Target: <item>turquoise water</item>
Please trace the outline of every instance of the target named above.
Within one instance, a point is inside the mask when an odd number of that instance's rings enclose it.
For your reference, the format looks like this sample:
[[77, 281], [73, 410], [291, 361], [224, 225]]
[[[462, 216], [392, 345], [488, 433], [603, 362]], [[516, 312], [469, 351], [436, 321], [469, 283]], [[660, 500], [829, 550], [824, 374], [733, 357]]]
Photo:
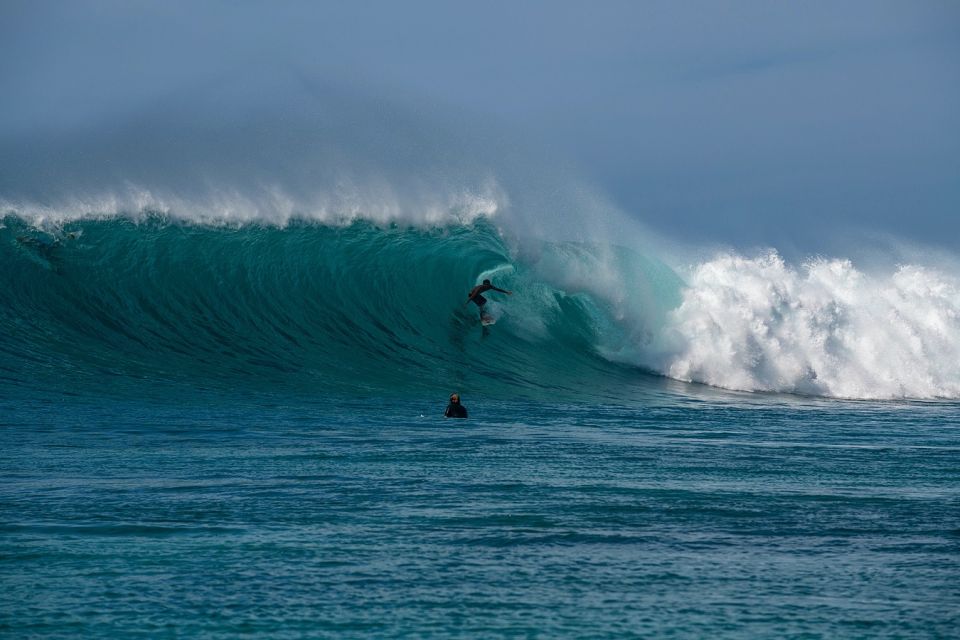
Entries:
[[[654, 365], [673, 343], [663, 335], [684, 292], [682, 279], [651, 257], [571, 243], [516, 248], [489, 226], [431, 229], [319, 226], [212, 228], [160, 219], [81, 221], [43, 230], [10, 216], [0, 231], [0, 568], [0, 632], [7, 637], [690, 637], [953, 637], [960, 622], [960, 405], [954, 400], [871, 400], [730, 391], [668, 379]], [[483, 273], [516, 295], [494, 300], [498, 323], [485, 332], [462, 298]], [[600, 281], [600, 260], [632, 294], [626, 302], [566, 277], [579, 266]], [[456, 422], [439, 417], [452, 390], [460, 390], [471, 419]]]
[[3, 592], [0, 621], [11, 637], [107, 637], [181, 635], [196, 637], [517, 636], [542, 637], [952, 637], [960, 620], [960, 476], [956, 405], [825, 404], [773, 397], [743, 399], [709, 394], [650, 406], [574, 405], [464, 398], [474, 417], [454, 422], [437, 417], [444, 398], [381, 399], [337, 403], [297, 398], [234, 398], [177, 406], [95, 401], [4, 401], [0, 546]]

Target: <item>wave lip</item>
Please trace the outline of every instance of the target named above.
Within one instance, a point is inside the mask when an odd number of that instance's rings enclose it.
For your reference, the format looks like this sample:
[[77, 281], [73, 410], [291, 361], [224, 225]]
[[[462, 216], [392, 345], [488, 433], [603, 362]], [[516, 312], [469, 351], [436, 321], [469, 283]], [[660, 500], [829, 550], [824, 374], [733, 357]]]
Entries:
[[799, 269], [790, 268], [775, 252], [755, 259], [726, 254], [697, 266], [692, 272], [680, 306], [672, 314], [667, 338], [674, 351], [661, 358], [660, 371], [672, 377], [736, 390], [784, 392], [861, 399], [926, 398], [960, 398], [960, 284], [957, 279], [933, 269], [909, 265], [899, 266], [891, 276], [877, 277], [864, 274], [846, 260], [814, 259]]
[[0, 213], [12, 214], [34, 226], [53, 228], [75, 221], [119, 218], [139, 220], [160, 216], [190, 224], [229, 226], [256, 224], [282, 227], [302, 221], [328, 225], [347, 226], [361, 220], [381, 225], [398, 224], [413, 224], [427, 227], [452, 224], [469, 225], [484, 219], [492, 219], [508, 204], [506, 195], [492, 178], [474, 188], [452, 189], [442, 193], [404, 193], [385, 183], [361, 189], [345, 181], [330, 191], [318, 190], [313, 193], [292, 193], [277, 185], [264, 184], [245, 188], [209, 188], [191, 197], [162, 189], [142, 187], [132, 183], [111, 190], [57, 198], [50, 202], [28, 198], [0, 198]]

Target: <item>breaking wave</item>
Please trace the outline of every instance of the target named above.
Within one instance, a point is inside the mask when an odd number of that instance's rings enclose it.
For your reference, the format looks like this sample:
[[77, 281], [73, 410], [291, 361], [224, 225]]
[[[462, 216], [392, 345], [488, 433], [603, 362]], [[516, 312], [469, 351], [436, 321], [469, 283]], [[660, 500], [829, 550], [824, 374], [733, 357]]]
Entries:
[[[240, 221], [230, 225], [154, 212], [92, 217], [6, 215], [0, 229], [0, 374], [8, 385], [125, 391], [162, 381], [194, 386], [267, 389], [277, 386], [365, 395], [390, 390], [482, 389], [489, 393], [531, 395], [565, 393], [600, 397], [627, 393], [653, 374], [735, 390], [781, 392], [844, 398], [960, 398], [960, 285], [950, 273], [908, 264], [883, 277], [859, 271], [850, 261], [817, 259], [795, 269], [774, 252], [751, 258], [726, 253], [687, 269], [672, 269], [656, 257], [626, 246], [517, 237], [498, 225], [490, 211], [465, 217], [455, 207], [435, 222], [422, 215], [416, 223], [351, 215], [329, 220]], [[516, 295], [490, 298], [497, 325], [483, 330], [472, 306], [464, 305], [466, 291], [486, 276]]]

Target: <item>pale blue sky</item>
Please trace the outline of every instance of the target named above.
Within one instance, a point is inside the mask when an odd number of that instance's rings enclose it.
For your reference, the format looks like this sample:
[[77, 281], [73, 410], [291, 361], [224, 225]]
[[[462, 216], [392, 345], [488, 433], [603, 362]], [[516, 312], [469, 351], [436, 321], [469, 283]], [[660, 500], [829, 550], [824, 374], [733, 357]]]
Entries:
[[[191, 87], [216, 85], [211, 79], [230, 78], [234, 86], [251, 70], [248, 100], [256, 102], [258, 79], [271, 73], [301, 73], [352, 86], [365, 95], [466, 129], [464, 139], [496, 133], [498, 149], [510, 143], [564, 157], [626, 211], [670, 235], [742, 245], [770, 244], [805, 251], [830, 250], [833, 242], [869, 229], [960, 251], [960, 4], [953, 2], [312, 2], [6, 2], [0, 4], [0, 135], [1, 184], [9, 189], [20, 149], [34, 137], [69, 136], [164, 105], [189, 110]], [[38, 180], [35, 157], [15, 179]]]

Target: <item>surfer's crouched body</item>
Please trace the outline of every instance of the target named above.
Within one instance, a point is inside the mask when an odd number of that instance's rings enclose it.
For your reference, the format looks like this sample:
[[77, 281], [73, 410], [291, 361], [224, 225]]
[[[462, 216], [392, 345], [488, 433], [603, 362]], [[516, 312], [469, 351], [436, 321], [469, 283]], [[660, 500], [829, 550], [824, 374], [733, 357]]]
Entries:
[[485, 279], [481, 285], [478, 285], [473, 288], [468, 295], [467, 303], [474, 302], [478, 307], [482, 318], [484, 315], [484, 306], [487, 300], [481, 293], [492, 290], [512, 296], [512, 292], [498, 288], [492, 285], [490, 279]]
[[467, 410], [460, 402], [459, 394], [453, 393], [450, 397], [450, 402], [444, 413], [444, 416], [450, 418], [467, 418]]

